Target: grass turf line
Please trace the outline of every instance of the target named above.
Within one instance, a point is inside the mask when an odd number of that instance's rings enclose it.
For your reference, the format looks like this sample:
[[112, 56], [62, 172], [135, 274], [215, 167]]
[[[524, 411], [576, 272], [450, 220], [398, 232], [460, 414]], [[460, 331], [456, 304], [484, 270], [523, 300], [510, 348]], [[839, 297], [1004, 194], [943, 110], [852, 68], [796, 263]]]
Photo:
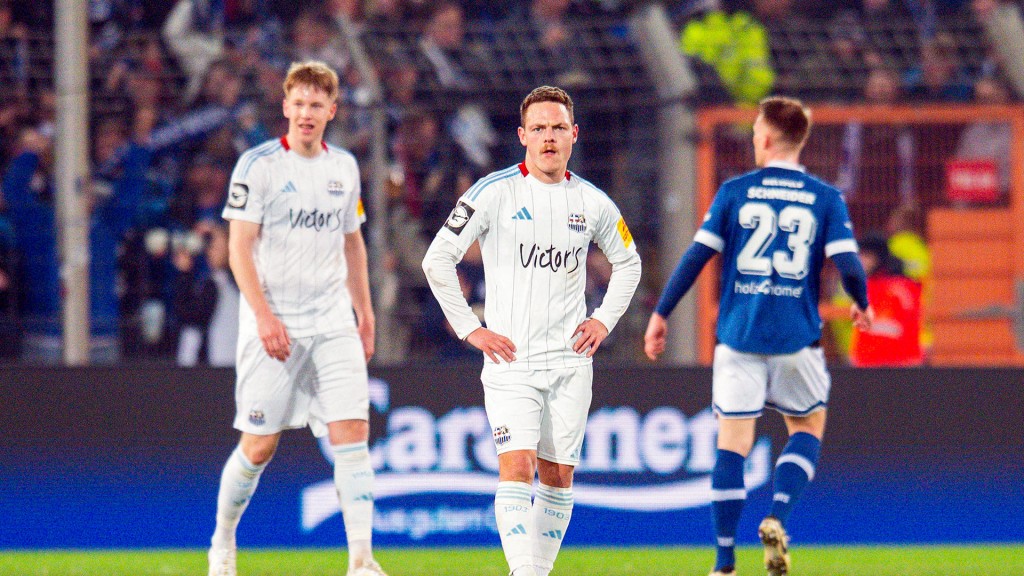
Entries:
[[[1014, 545], [939, 546], [893, 547], [889, 546], [805, 547], [793, 548], [792, 576], [989, 576], [993, 574], [1024, 574], [1024, 544]], [[205, 550], [152, 550], [58, 551], [0, 551], [0, 574], [14, 576], [151, 576], [200, 575], [206, 572]], [[713, 552], [707, 548], [566, 548], [560, 555], [552, 575], [595, 576], [706, 576], [713, 562]], [[390, 576], [427, 576], [454, 574], [461, 576], [504, 576], [507, 569], [500, 547], [489, 548], [377, 549], [376, 556]], [[345, 552], [338, 549], [243, 549], [238, 560], [239, 576], [344, 576], [347, 565]], [[760, 548], [743, 547], [737, 553], [739, 576], [764, 574]]]

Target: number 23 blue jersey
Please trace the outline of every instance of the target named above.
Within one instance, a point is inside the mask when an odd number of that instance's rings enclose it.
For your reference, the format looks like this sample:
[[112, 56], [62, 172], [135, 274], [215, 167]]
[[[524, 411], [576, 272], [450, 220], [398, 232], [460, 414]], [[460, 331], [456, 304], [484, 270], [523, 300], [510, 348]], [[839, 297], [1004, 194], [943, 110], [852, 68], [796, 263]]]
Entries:
[[844, 252], [857, 252], [857, 247], [847, 208], [838, 190], [810, 175], [797, 165], [773, 162], [764, 168], [726, 181], [719, 190], [694, 240], [722, 253], [721, 294], [717, 330], [718, 341], [744, 352], [762, 354], [785, 354], [794, 352], [819, 340], [821, 333], [821, 321], [818, 311], [821, 272], [825, 257]]

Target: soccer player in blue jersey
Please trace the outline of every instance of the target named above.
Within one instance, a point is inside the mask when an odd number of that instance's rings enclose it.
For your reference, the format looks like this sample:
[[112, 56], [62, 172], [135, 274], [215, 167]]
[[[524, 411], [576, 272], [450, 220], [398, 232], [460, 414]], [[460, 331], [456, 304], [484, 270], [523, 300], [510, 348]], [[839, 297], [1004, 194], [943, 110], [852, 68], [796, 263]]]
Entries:
[[822, 324], [818, 311], [820, 276], [825, 257], [831, 258], [841, 274], [844, 287], [855, 299], [850, 313], [858, 329], [869, 329], [874, 315], [867, 299], [865, 274], [857, 256], [858, 249], [845, 203], [837, 189], [806, 173], [798, 159], [811, 129], [810, 112], [799, 100], [771, 96], [760, 103], [753, 136], [757, 170], [723, 183], [693, 241], [664, 289], [645, 334], [645, 354], [653, 361], [665, 350], [667, 318], [713, 255], [721, 253], [721, 292], [713, 370], [712, 406], [718, 417], [717, 459], [712, 476], [712, 511], [717, 540], [716, 561], [712, 576], [735, 573], [734, 539], [746, 496], [742, 467], [755, 439], [755, 423], [766, 405], [782, 413], [790, 438], [775, 465], [773, 507], [759, 528], [768, 574], [775, 576], [789, 572], [788, 536], [784, 527], [800, 494], [814, 475], [824, 429], [830, 381], [819, 342]]

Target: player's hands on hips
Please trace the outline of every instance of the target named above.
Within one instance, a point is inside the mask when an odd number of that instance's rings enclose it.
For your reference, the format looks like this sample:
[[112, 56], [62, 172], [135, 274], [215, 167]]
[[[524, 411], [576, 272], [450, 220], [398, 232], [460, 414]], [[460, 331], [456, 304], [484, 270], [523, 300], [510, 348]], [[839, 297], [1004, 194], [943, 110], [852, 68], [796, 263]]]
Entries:
[[593, 357], [600, 345], [607, 337], [609, 332], [606, 326], [601, 322], [593, 318], [588, 318], [578, 325], [572, 336], [574, 338], [578, 337], [573, 344], [573, 350], [579, 354], [584, 354], [588, 357]]
[[272, 313], [268, 312], [261, 315], [257, 315], [257, 322], [258, 334], [268, 355], [275, 359], [284, 362], [290, 355], [291, 341], [284, 324], [281, 320]]
[[484, 327], [480, 327], [472, 332], [466, 337], [466, 341], [470, 344], [483, 352], [496, 364], [500, 363], [499, 357], [509, 363], [516, 359], [515, 354], [516, 348], [513, 342], [508, 338], [490, 330]]
[[656, 360], [665, 350], [667, 331], [667, 322], [665, 318], [656, 312], [651, 315], [644, 339], [644, 350], [647, 357], [652, 361]]
[[855, 327], [862, 331], [867, 331], [871, 329], [874, 318], [874, 312], [870, 304], [866, 310], [861, 310], [855, 302], [851, 307], [851, 318]]

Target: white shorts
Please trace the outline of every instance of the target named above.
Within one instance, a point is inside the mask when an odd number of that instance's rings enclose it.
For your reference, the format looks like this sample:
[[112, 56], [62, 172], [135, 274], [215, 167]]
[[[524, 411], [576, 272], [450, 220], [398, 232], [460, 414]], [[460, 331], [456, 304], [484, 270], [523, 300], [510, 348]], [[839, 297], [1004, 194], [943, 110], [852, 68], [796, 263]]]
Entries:
[[578, 465], [592, 396], [593, 366], [587, 365], [564, 369], [525, 371], [490, 370], [486, 364], [480, 377], [484, 387], [485, 407], [498, 454], [516, 450], [535, 450], [539, 458], [559, 464]]
[[793, 416], [805, 416], [819, 410], [826, 408], [830, 390], [830, 377], [825, 364], [824, 351], [819, 347], [806, 347], [792, 354], [780, 355], [764, 355], [741, 352], [719, 343], [715, 348], [713, 368], [713, 386], [712, 397], [714, 410], [719, 416], [727, 418], [747, 418], [760, 416], [765, 405], [783, 414]]
[[327, 434], [326, 423], [343, 420], [368, 420], [369, 411], [367, 370], [362, 342], [355, 332], [348, 334], [293, 338], [291, 354], [285, 362], [270, 358], [258, 337], [240, 337], [237, 359], [236, 402], [235, 428], [244, 432], [261, 435], [274, 434], [285, 429], [300, 428], [309, 425], [314, 435], [321, 437]]

